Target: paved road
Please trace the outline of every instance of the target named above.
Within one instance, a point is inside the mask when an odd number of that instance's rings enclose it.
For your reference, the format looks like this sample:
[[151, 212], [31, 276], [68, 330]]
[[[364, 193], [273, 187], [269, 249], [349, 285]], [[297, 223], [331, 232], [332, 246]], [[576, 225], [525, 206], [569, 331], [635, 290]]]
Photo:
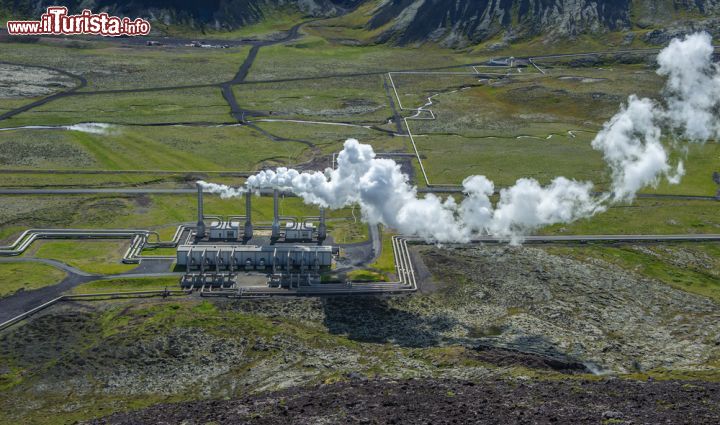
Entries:
[[221, 84], [220, 86], [223, 97], [229, 105], [231, 110], [231, 114], [235, 120], [242, 123], [246, 122], [246, 117], [266, 116], [270, 113], [248, 110], [240, 107], [238, 103], [232, 86], [244, 82], [256, 58], [261, 47], [274, 45], [284, 43], [292, 40], [298, 38], [300, 28], [308, 22], [302, 22], [292, 27], [284, 37], [275, 40], [259, 41], [253, 44], [245, 60], [240, 67], [234, 78]]
[[54, 299], [78, 285], [98, 279], [99, 275], [92, 275], [80, 270], [60, 262], [52, 260], [31, 258], [0, 258], [0, 263], [8, 263], [27, 262], [42, 263], [50, 265], [66, 272], [67, 276], [59, 283], [34, 290], [28, 291], [20, 291], [8, 297], [0, 298], [0, 323], [4, 322], [43, 304]]
[[[81, 284], [99, 280], [127, 278], [177, 277], [179, 279], [182, 273], [166, 272], [144, 272], [141, 266], [138, 271], [112, 275], [100, 275], [88, 273], [58, 261], [47, 259], [20, 257], [18, 258], [0, 258], [0, 263], [16, 263], [21, 262], [43, 263], [61, 269], [67, 273], [67, 277], [57, 284], [29, 291], [20, 291], [8, 297], [0, 298], [0, 324], [23, 313], [50, 301]], [[167, 270], [171, 261], [162, 261], [146, 260], [150, 266], [156, 262]], [[145, 267], [150, 270], [156, 267]]]

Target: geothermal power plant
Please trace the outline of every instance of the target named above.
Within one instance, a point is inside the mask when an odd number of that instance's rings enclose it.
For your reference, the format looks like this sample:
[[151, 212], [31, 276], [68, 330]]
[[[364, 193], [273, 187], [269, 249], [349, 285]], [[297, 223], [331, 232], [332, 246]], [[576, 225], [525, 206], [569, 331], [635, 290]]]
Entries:
[[236, 286], [238, 274], [254, 274], [268, 276], [269, 287], [295, 288], [320, 284], [320, 274], [331, 269], [336, 248], [323, 244], [328, 236], [324, 209], [320, 209], [318, 216], [301, 218], [293, 217], [281, 217], [279, 213], [279, 191], [273, 191], [273, 220], [271, 225], [259, 225], [252, 222], [252, 194], [245, 195], [245, 214], [224, 217], [204, 214], [203, 186], [198, 185], [197, 198], [197, 224], [193, 233], [177, 249], [177, 265], [185, 268], [186, 272], [181, 281], [181, 285], [186, 288], [219, 287], [224, 288]]

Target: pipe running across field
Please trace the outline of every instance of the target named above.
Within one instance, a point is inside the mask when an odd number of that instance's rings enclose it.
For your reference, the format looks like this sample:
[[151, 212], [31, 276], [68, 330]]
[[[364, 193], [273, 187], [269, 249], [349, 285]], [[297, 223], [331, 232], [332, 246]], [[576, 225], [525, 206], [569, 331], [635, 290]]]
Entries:
[[[33, 242], [39, 239], [74, 239], [78, 240], [89, 239], [131, 239], [130, 246], [122, 258], [122, 262], [128, 264], [139, 264], [143, 258], [162, 259], [172, 259], [176, 257], [164, 256], [143, 257], [141, 253], [144, 248], [177, 247], [182, 235], [189, 227], [185, 225], [179, 225], [171, 241], [161, 241], [158, 233], [154, 231], [134, 229], [29, 229], [23, 232], [12, 244], [5, 246], [0, 246], [0, 256], [18, 256], [25, 252]], [[148, 241], [152, 236], [156, 240], [153, 242]]]

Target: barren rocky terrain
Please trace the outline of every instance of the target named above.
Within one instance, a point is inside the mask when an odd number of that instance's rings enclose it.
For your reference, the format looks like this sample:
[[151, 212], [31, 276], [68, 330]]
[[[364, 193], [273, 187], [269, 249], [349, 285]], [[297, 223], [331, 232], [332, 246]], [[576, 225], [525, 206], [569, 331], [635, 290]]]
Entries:
[[[493, 333], [490, 339], [493, 344], [549, 353], [558, 352], [577, 358], [601, 370], [623, 373], [661, 368], [702, 368], [709, 362], [716, 361], [720, 353], [720, 306], [706, 298], [678, 290], [662, 283], [596, 259], [580, 261], [551, 254], [540, 248], [485, 247], [469, 250], [426, 250], [425, 260], [433, 274], [453, 283], [446, 287], [456, 303], [447, 307], [446, 314], [463, 325], [457, 327], [454, 334], [459, 338], [466, 338], [475, 333]], [[680, 250], [674, 257], [679, 262], [683, 254], [689, 261], [702, 261], [703, 254]]]
[[[395, 420], [443, 423], [470, 417], [489, 423], [572, 421], [578, 423], [639, 423], [676, 422], [685, 415], [694, 415], [702, 423], [716, 423], [720, 349], [720, 307], [710, 299], [673, 288], [661, 282], [601, 260], [554, 255], [553, 248], [488, 246], [462, 249], [415, 246], [424, 291], [410, 296], [199, 301], [188, 300], [63, 303], [0, 335], [0, 384], [6, 389], [0, 405], [9, 421], [39, 422], [32, 412], [53, 410], [71, 422], [164, 403], [183, 402], [110, 418], [109, 423], [158, 423], [248, 422], [271, 423], [385, 423]], [[687, 267], [712, 266], [700, 251], [672, 246], [673, 257]], [[654, 247], [636, 247], [640, 251], [665, 252]]]
[[686, 423], [689, 417], [696, 423], [718, 423], [719, 419], [720, 385], [704, 383], [634, 382], [615, 380], [564, 382], [509, 381], [495, 379], [478, 383], [440, 380], [378, 381], [353, 380], [345, 383], [290, 390], [231, 401], [213, 401], [185, 404], [160, 405], [143, 411], [115, 415], [89, 423], [96, 424], [201, 424], [212, 423], [235, 424], [316, 424], [339, 423], [362, 424], [440, 424], [473, 423], [481, 424], [550, 423], [596, 424], [601, 423], [629, 424]]
[[35, 67], [27, 67], [0, 63], [0, 99], [7, 98], [12, 98], [35, 97], [49, 95], [56, 91], [72, 87], [76, 84], [71, 78], [58, 72], [47, 69]]

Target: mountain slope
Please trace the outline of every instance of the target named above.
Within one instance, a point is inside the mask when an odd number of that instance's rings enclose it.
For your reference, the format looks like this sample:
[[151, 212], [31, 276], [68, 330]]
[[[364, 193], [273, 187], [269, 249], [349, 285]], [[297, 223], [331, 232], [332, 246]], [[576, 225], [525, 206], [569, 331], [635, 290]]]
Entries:
[[386, 27], [377, 40], [384, 42], [391, 41], [401, 44], [430, 40], [453, 46], [458, 46], [483, 41], [501, 35], [510, 40], [522, 37], [543, 34], [552, 37], [571, 37], [584, 33], [625, 30], [638, 26], [664, 26], [680, 19], [696, 20], [720, 15], [720, 0], [676, 0], [672, 1], [630, 0], [459, 0], [452, 1], [435, 0], [387, 0], [380, 3], [366, 25], [369, 30]]
[[219, 29], [232, 29], [262, 21], [268, 14], [278, 10], [290, 10], [313, 16], [332, 16], [346, 13], [362, 0], [186, 0], [132, 0], [128, 1], [106, 0], [0, 0], [0, 10], [12, 16], [32, 18], [38, 18], [48, 6], [60, 5], [68, 7], [71, 13], [76, 13], [87, 7], [96, 12], [105, 11], [116, 15], [133, 17], [142, 16], [158, 23], [187, 25], [197, 28], [209, 27]]
[[0, 0], [0, 11], [15, 16], [37, 17], [49, 5], [66, 5], [73, 12], [86, 8], [127, 16], [142, 16], [166, 25], [184, 25], [198, 29], [233, 29], [266, 20], [278, 11], [322, 17], [347, 15], [342, 20], [356, 33], [361, 32], [371, 42], [398, 44], [412, 44], [430, 41], [451, 47], [461, 47], [493, 39], [501, 39], [503, 43], [540, 35], [550, 40], [572, 38], [581, 34], [593, 34], [611, 31], [640, 30], [646, 32], [657, 29], [662, 32], [649, 35], [647, 41], [652, 44], [664, 43], [668, 37], [689, 30], [706, 29], [720, 31], [720, 0], [206, 0], [132, 0], [125, 2], [114, 0]]

